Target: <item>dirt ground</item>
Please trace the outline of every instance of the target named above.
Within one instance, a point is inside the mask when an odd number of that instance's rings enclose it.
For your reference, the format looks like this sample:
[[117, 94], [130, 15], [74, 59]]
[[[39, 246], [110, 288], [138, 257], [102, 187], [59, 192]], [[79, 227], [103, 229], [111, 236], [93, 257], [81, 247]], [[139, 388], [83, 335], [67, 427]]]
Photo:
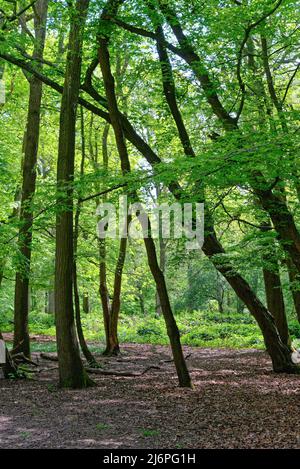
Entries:
[[253, 350], [217, 350], [185, 347], [185, 353], [194, 384], [194, 390], [181, 389], [177, 385], [176, 376], [168, 347], [129, 344], [124, 346], [122, 356], [115, 358], [98, 357], [105, 370], [141, 372], [150, 366], [158, 366], [137, 377], [92, 375], [97, 384], [94, 388], [77, 391], [57, 389], [57, 363], [42, 359], [36, 352], [34, 359], [39, 361], [40, 373], [35, 373], [35, 380], [12, 381], [0, 380], [0, 448], [100, 448], [104, 449], [127, 448], [276, 448], [300, 448], [300, 376], [277, 375], [272, 372], [270, 360], [264, 352]]

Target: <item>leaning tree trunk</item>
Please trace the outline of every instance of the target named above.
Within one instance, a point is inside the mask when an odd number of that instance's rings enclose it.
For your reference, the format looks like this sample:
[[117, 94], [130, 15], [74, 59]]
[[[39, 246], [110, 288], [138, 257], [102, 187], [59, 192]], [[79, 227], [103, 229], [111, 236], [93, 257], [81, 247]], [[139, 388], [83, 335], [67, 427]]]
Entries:
[[238, 296], [245, 304], [250, 312], [256, 320], [263, 334], [265, 344], [272, 361], [274, 372], [299, 373], [299, 368], [291, 361], [291, 349], [282, 343], [273, 317], [267, 309], [257, 297], [249, 285], [239, 273], [234, 268], [228, 261], [222, 261], [222, 258], [225, 253], [224, 249], [217, 239], [213, 227], [208, 223], [209, 215], [206, 220], [205, 237], [203, 247], [204, 252], [212, 261], [221, 274], [225, 277]]
[[[151, 236], [150, 220], [148, 219], [149, 232], [144, 239], [148, 259], [148, 263], [159, 293], [162, 310], [166, 324], [167, 330], [170, 340], [175, 365], [180, 386], [191, 387], [191, 381], [184, 357], [180, 341], [180, 337], [178, 329], [170, 304], [164, 276], [159, 268], [154, 241]], [[99, 48], [98, 52], [99, 56], [99, 61], [102, 73], [110, 117], [120, 158], [122, 172], [125, 175], [129, 173], [131, 169], [120, 117], [115, 91], [115, 85], [113, 76], [111, 72], [109, 51], [108, 46], [109, 39], [102, 30], [99, 37]], [[133, 191], [132, 196], [137, 201], [137, 196]], [[107, 4], [114, 3], [114, 1]]]
[[89, 0], [76, 0], [75, 9], [70, 10], [70, 27], [68, 51], [64, 86], [61, 105], [58, 159], [57, 170], [57, 202], [58, 210], [56, 222], [56, 256], [55, 279], [55, 298], [56, 330], [60, 383], [61, 387], [83, 388], [91, 383], [83, 367], [79, 351], [74, 320], [73, 299], [72, 289], [73, 285], [73, 191], [72, 186], [74, 171], [76, 117], [80, 83], [82, 46], [84, 27], [88, 8]]
[[[29, 80], [30, 86], [28, 114], [24, 145], [23, 181], [22, 188], [20, 220], [19, 238], [18, 242], [21, 258], [21, 262], [16, 275], [14, 309], [14, 352], [23, 352], [25, 356], [30, 356], [30, 342], [28, 329], [29, 299], [29, 278], [31, 258], [32, 228], [33, 218], [31, 202], [35, 192], [36, 180], [36, 168], [39, 138], [40, 124], [40, 117], [42, 93], [42, 82], [38, 80], [34, 75]], [[34, 23], [35, 33], [35, 45], [33, 55], [34, 59], [41, 60], [43, 56], [46, 32], [46, 23], [48, 4], [48, 0], [38, 0], [35, 5]]]
[[[213, 262], [218, 271], [225, 277], [238, 296], [246, 305], [257, 321], [262, 331], [267, 349], [272, 359], [274, 371], [298, 372], [298, 368], [292, 362], [290, 349], [280, 339], [273, 317], [256, 296], [248, 284], [234, 268], [227, 262], [220, 262], [219, 257], [226, 253], [216, 237], [212, 217], [206, 210], [203, 251]], [[200, 81], [207, 100], [226, 132], [237, 130], [237, 122], [226, 111], [219, 100], [209, 76], [200, 60], [199, 56], [195, 54], [186, 37], [175, 13], [168, 5], [159, 3], [182, 49], [182, 57], [190, 66]], [[157, 46], [161, 67], [164, 91], [171, 113], [176, 124], [179, 136], [186, 155], [191, 157], [195, 155], [176, 101], [175, 85], [173, 77], [172, 68], [165, 45], [165, 40], [162, 26], [157, 26]], [[130, 124], [123, 117], [123, 122], [129, 139], [134, 138], [141, 151], [152, 165], [159, 163], [160, 159], [150, 150], [146, 144], [136, 137]], [[176, 182], [169, 184], [169, 188], [177, 200], [181, 201], [185, 197], [180, 185]], [[200, 202], [204, 202], [203, 181], [199, 181], [200, 194], [198, 198]], [[266, 199], [266, 194], [262, 193], [261, 198]], [[293, 248], [293, 255], [298, 255]]]

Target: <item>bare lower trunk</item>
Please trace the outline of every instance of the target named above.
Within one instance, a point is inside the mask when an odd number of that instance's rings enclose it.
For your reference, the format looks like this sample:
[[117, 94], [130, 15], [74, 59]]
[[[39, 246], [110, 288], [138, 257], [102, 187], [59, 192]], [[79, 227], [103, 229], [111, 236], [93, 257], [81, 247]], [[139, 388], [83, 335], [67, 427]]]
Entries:
[[[81, 210], [81, 203], [78, 199], [76, 208], [74, 228], [74, 253], [73, 276], [74, 302], [75, 308], [75, 316], [77, 333], [80, 346], [83, 354], [87, 361], [90, 366], [94, 366], [96, 364], [96, 360], [90, 351], [88, 347], [85, 339], [81, 321], [80, 298], [78, 286], [77, 265], [77, 253], [78, 249], [79, 229], [79, 225]], [[84, 123], [84, 119], [83, 110], [81, 107], [81, 148], [82, 152], [80, 172], [80, 176], [83, 177], [84, 173], [85, 157], [85, 142]]]
[[[36, 178], [36, 166], [39, 140], [40, 122], [40, 116], [42, 93], [42, 83], [35, 77], [31, 77], [30, 82], [29, 103], [27, 121], [27, 125], [24, 144], [25, 155], [24, 156], [22, 192], [19, 237], [18, 243], [21, 256], [21, 264], [16, 275], [14, 309], [14, 352], [23, 352], [25, 356], [30, 356], [30, 342], [28, 328], [28, 322], [29, 306], [28, 302], [29, 294], [29, 278], [31, 258], [32, 228], [33, 218], [31, 202], [35, 192]], [[36, 42], [33, 54], [34, 58], [42, 60], [45, 41], [48, 0], [39, 0], [36, 4], [36, 11], [34, 17], [35, 38]]]
[[175, 319], [173, 313], [170, 303], [167, 289], [164, 276], [158, 265], [155, 246], [153, 239], [150, 236], [144, 239], [148, 259], [148, 263], [155, 282], [160, 301], [162, 312], [165, 320], [167, 331], [171, 346], [175, 365], [180, 386], [185, 387], [192, 387], [191, 380], [186, 364], [181, 346], [179, 330]]
[[[157, 259], [155, 245], [151, 235], [151, 229], [149, 219], [148, 221], [149, 231], [144, 239], [150, 269], [156, 284], [160, 299], [161, 306], [166, 324], [167, 330], [170, 340], [175, 365], [180, 386], [191, 387], [191, 381], [182, 351], [179, 331], [170, 304], [164, 276], [159, 267]], [[115, 91], [115, 85], [113, 76], [111, 72], [109, 52], [108, 47], [109, 39], [103, 30], [99, 36], [99, 48], [98, 52], [99, 56], [99, 61], [102, 73], [108, 105], [109, 114], [114, 132], [122, 169], [124, 175], [128, 174], [131, 170], [127, 148], [123, 132]], [[116, 6], [116, 13], [118, 2], [110, 0], [107, 5], [111, 7]], [[137, 195], [134, 191], [131, 195], [134, 200], [138, 200]]]
[[290, 259], [287, 259], [287, 264], [289, 279], [290, 285], [290, 289], [292, 294], [294, 305], [295, 310], [299, 323], [300, 321], [300, 276], [297, 271], [297, 270], [294, 265]]
[[85, 314], [89, 314], [90, 313], [90, 309], [89, 296], [87, 293], [84, 293], [82, 299], [82, 309]]
[[[118, 323], [121, 304], [121, 295], [122, 277], [126, 254], [127, 242], [127, 238], [122, 238], [120, 242], [119, 253], [115, 272], [114, 285], [113, 296], [113, 300], [111, 306], [109, 322], [108, 341], [106, 353], [110, 355], [117, 355], [120, 351], [118, 336]], [[129, 224], [130, 218], [127, 219], [127, 225]]]
[[263, 273], [265, 289], [267, 304], [268, 309], [274, 318], [275, 322], [277, 328], [281, 339], [284, 344], [288, 346], [290, 345], [290, 340], [286, 315], [283, 295], [279, 269], [278, 267], [278, 263], [276, 262], [277, 265], [274, 265], [274, 270], [263, 269]]
[[56, 222], [56, 258], [55, 281], [55, 296], [56, 330], [60, 383], [61, 387], [84, 388], [91, 383], [83, 367], [79, 351], [74, 320], [73, 299], [73, 191], [70, 185], [73, 179], [74, 171], [76, 115], [80, 82], [82, 44], [84, 27], [89, 1], [87, 0], [77, 0], [75, 10], [71, 12], [71, 21], [67, 61], [64, 86], [61, 105], [57, 181], [58, 194], [57, 203], [59, 209]]
[[93, 355], [90, 351], [88, 347], [85, 339], [81, 321], [80, 304], [80, 299], [78, 290], [77, 271], [76, 261], [75, 259], [73, 269], [74, 269], [73, 273], [74, 289], [74, 296], [75, 316], [77, 333], [80, 346], [83, 354], [89, 365], [89, 366], [93, 366], [97, 363]]
[[[272, 361], [274, 371], [279, 372], [298, 373], [299, 369], [291, 360], [291, 351], [289, 347], [282, 343], [273, 317], [264, 305], [259, 300], [249, 285], [233, 267], [228, 263], [220, 260], [219, 256], [225, 253], [216, 237], [213, 228], [207, 226], [203, 249], [204, 253], [212, 260], [215, 266], [219, 271], [227, 280], [238, 296], [245, 304], [258, 323], [263, 335], [265, 344]], [[218, 254], [218, 258], [214, 257]]]

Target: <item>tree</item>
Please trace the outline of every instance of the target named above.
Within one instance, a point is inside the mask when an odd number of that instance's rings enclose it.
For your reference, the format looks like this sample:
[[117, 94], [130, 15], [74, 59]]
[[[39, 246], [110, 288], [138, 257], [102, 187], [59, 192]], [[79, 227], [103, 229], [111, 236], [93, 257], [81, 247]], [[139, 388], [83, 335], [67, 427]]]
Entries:
[[60, 383], [61, 387], [83, 388], [91, 383], [83, 367], [79, 351], [74, 320], [73, 301], [73, 270], [74, 266], [73, 249], [73, 197], [72, 182], [74, 174], [75, 142], [76, 114], [80, 84], [81, 59], [83, 35], [89, 2], [89, 0], [77, 0], [74, 9], [70, 7], [70, 27], [68, 51], [64, 85], [62, 96], [60, 116], [59, 147], [57, 169], [57, 205], [59, 209], [56, 224], [56, 257], [55, 280], [55, 302], [56, 330]]
[[[19, 246], [21, 261], [16, 275], [15, 290], [14, 331], [14, 352], [23, 352], [26, 356], [30, 357], [30, 342], [28, 330], [29, 298], [29, 282], [31, 255], [32, 231], [33, 219], [32, 200], [35, 194], [36, 178], [36, 170], [39, 139], [41, 107], [42, 93], [42, 82], [34, 76], [29, 76], [29, 98], [27, 122], [27, 126], [24, 138], [24, 152], [23, 175], [20, 218], [19, 241]], [[34, 28], [35, 32], [33, 56], [33, 60], [39, 61], [43, 59], [43, 54], [46, 35], [46, 22], [48, 6], [48, 0], [38, 0], [35, 5], [34, 20]], [[41, 69], [40, 64], [37, 68]]]

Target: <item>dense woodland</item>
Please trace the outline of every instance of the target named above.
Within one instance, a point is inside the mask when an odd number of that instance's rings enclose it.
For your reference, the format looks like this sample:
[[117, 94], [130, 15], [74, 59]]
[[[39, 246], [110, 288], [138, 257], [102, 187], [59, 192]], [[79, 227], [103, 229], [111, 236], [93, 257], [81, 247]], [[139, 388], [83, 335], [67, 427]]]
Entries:
[[[299, 25], [296, 13], [300, 7], [298, 0], [178, 0], [0, 0], [0, 77], [1, 81], [0, 128], [0, 295], [1, 333], [13, 331], [13, 344], [7, 343], [4, 377], [20, 377], [23, 364], [31, 362], [30, 319], [41, 315], [55, 329], [60, 387], [85, 388], [93, 385], [91, 370], [99, 365], [87, 338], [89, 317], [97, 318], [104, 332], [103, 356], [117, 356], [123, 349], [118, 327], [127, 318], [149, 318], [164, 323], [180, 387], [191, 387], [192, 383], [181, 341], [182, 331], [176, 322], [185, 314], [191, 334], [197, 317], [203, 319], [205, 335], [205, 316], [246, 318], [256, 328], [262, 347], [268, 351], [274, 372], [299, 374], [295, 348], [300, 318], [299, 143]], [[162, 203], [204, 203], [204, 242], [201, 249], [186, 250], [184, 239], [167, 239], [152, 236], [150, 225], [145, 239], [101, 239], [96, 235], [97, 207], [101, 201], [116, 204], [121, 194], [152, 207]], [[126, 223], [130, 224], [134, 215], [128, 215]]]

